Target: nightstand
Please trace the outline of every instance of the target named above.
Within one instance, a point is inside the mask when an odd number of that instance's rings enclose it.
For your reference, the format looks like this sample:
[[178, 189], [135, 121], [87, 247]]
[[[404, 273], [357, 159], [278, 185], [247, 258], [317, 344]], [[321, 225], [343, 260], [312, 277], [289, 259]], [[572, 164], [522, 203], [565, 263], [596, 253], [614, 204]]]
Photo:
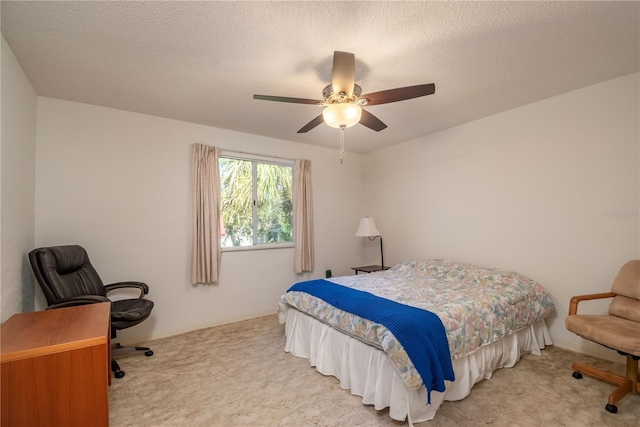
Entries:
[[368, 265], [370, 266], [353, 267], [352, 270], [354, 270], [356, 275], [360, 272], [368, 273], [380, 271], [384, 270], [388, 270], [390, 267], [386, 266], [376, 265]]

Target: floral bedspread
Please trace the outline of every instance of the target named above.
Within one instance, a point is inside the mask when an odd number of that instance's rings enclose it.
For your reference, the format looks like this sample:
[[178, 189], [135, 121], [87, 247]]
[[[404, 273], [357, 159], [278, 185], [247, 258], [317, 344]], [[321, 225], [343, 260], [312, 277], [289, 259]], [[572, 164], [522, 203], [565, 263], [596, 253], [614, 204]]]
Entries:
[[[522, 275], [513, 272], [442, 260], [414, 260], [399, 264], [384, 272], [331, 278], [330, 281], [408, 305], [428, 310], [438, 315], [444, 324], [452, 358], [456, 359], [472, 353], [480, 348], [546, 317], [555, 310], [550, 297], [541, 285]], [[284, 315], [290, 306], [359, 339], [385, 351], [406, 385], [411, 389], [422, 386], [422, 380], [402, 346], [386, 327], [335, 308], [321, 300], [301, 292], [289, 292], [280, 297], [280, 321], [284, 323]]]

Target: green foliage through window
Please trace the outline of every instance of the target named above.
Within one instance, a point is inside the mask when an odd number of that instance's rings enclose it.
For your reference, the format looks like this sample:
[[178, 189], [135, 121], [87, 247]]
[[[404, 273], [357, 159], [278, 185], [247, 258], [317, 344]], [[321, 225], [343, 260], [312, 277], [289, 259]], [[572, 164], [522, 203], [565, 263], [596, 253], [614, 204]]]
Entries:
[[222, 228], [221, 235], [221, 247], [251, 246], [263, 244], [288, 243], [293, 241], [293, 220], [292, 183], [293, 169], [292, 165], [274, 162], [221, 156], [219, 160], [222, 204], [221, 209]]

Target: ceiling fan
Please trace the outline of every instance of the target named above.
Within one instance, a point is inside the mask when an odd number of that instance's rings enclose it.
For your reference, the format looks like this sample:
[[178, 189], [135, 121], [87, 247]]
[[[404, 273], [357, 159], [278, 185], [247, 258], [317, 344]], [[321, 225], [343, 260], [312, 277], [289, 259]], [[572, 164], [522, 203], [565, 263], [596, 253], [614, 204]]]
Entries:
[[254, 94], [253, 99], [272, 101], [315, 105], [324, 107], [323, 112], [300, 129], [297, 133], [305, 133], [319, 125], [324, 121], [328, 126], [341, 129], [341, 163], [344, 150], [344, 129], [355, 125], [359, 123], [375, 131], [380, 131], [388, 127], [379, 119], [361, 107], [390, 103], [425, 96], [435, 93], [435, 84], [432, 83], [386, 90], [362, 95], [362, 88], [355, 83], [355, 56], [351, 53], [339, 51], [335, 51], [333, 56], [332, 79], [331, 84], [325, 87], [322, 92], [324, 100], [318, 100]]
[[362, 90], [360, 86], [355, 83], [355, 56], [351, 53], [335, 51], [333, 59], [332, 80], [331, 84], [325, 87], [322, 92], [324, 100], [319, 100], [254, 94], [253, 99], [315, 105], [325, 107], [323, 113], [302, 127], [297, 133], [305, 133], [314, 128], [324, 121], [331, 127], [340, 128], [341, 126], [350, 127], [358, 123], [376, 131], [381, 131], [387, 127], [382, 121], [372, 114], [361, 108], [362, 106], [380, 105], [425, 96], [435, 93], [435, 84], [431, 83], [387, 90], [361, 95]]

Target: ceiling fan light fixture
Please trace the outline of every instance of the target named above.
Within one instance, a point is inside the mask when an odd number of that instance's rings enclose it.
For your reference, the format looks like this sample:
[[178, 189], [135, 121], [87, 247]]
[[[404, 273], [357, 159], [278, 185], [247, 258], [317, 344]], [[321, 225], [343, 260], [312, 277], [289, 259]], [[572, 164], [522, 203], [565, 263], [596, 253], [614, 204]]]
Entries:
[[359, 123], [362, 114], [362, 110], [360, 106], [354, 103], [336, 103], [327, 105], [323, 111], [323, 119], [328, 126], [335, 128], [340, 128], [342, 127], [346, 128], [351, 127]]
[[345, 128], [354, 126], [359, 123], [373, 131], [380, 132], [388, 126], [370, 112], [361, 108], [364, 106], [381, 105], [430, 95], [435, 93], [435, 84], [431, 83], [383, 90], [362, 95], [362, 88], [355, 81], [355, 56], [351, 53], [339, 51], [334, 51], [333, 64], [331, 74], [331, 83], [324, 87], [322, 92], [323, 100], [263, 95], [253, 95], [254, 99], [291, 103], [315, 105], [324, 107], [323, 114], [317, 116], [297, 131], [298, 134], [305, 133], [325, 122], [328, 126], [340, 129], [342, 140]]

